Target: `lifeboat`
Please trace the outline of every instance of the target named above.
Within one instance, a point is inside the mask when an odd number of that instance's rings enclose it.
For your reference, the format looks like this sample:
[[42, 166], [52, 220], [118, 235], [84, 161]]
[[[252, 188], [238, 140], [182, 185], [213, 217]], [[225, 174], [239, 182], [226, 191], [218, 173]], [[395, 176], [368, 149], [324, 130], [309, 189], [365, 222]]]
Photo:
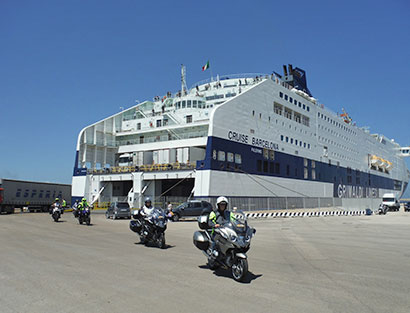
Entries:
[[382, 159], [375, 155], [372, 155], [371, 158], [371, 164], [374, 166], [380, 167], [383, 162], [382, 163]]
[[387, 161], [382, 158], [379, 158], [381, 162], [381, 165], [380, 163], [379, 168], [385, 169], [387, 165]]
[[393, 165], [392, 162], [388, 161], [385, 162], [387, 162], [386, 166], [386, 170], [388, 170], [392, 169]]

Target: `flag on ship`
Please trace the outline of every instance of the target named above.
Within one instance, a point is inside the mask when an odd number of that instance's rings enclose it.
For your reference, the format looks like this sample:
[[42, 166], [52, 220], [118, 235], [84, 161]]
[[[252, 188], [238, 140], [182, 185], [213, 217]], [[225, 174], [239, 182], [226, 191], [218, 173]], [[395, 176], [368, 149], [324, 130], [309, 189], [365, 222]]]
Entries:
[[204, 71], [209, 68], [209, 59], [206, 64], [202, 67], [202, 71]]

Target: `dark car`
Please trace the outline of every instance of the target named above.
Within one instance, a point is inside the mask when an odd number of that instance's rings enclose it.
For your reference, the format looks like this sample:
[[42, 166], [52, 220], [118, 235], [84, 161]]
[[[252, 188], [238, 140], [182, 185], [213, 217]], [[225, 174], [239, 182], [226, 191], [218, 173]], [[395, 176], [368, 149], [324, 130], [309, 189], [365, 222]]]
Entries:
[[410, 210], [410, 202], [404, 202], [404, 210], [405, 212], [409, 212]]
[[201, 215], [203, 211], [211, 212], [212, 210], [212, 205], [208, 202], [206, 201], [195, 200], [191, 201], [185, 202], [180, 205], [172, 210], [173, 214], [173, 221], [177, 221], [182, 217], [186, 217], [199, 216]]
[[108, 208], [105, 214], [105, 215], [107, 219], [111, 217], [114, 220], [118, 218], [124, 218], [131, 219], [131, 212], [129, 204], [126, 202], [113, 202]]

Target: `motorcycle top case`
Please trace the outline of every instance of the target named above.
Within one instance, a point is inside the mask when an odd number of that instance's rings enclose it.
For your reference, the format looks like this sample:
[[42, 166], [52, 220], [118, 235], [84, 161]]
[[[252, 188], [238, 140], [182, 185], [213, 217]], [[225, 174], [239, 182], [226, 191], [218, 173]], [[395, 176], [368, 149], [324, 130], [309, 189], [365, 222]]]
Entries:
[[209, 229], [208, 222], [209, 215], [202, 215], [198, 217], [198, 227], [203, 230]]
[[201, 250], [205, 250], [204, 251], [208, 249], [210, 243], [209, 242], [208, 238], [205, 233], [204, 231], [196, 231], [194, 234], [193, 238], [193, 242], [196, 247]]
[[133, 232], [137, 232], [137, 233], [141, 231], [142, 227], [141, 221], [137, 220], [131, 220], [129, 226], [129, 227]]

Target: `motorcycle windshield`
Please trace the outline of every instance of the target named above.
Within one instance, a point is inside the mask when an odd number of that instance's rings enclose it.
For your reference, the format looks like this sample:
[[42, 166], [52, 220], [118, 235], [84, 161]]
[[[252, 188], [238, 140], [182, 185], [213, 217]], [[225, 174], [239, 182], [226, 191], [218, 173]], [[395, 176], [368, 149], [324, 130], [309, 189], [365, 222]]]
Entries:
[[232, 212], [231, 220], [229, 224], [229, 226], [239, 234], [243, 234], [246, 233], [247, 229], [248, 228], [246, 215], [241, 211], [233, 213]]
[[166, 217], [164, 211], [161, 209], [155, 208], [152, 213], [151, 216], [152, 221], [156, 224], [156, 225], [165, 223], [166, 221]]

